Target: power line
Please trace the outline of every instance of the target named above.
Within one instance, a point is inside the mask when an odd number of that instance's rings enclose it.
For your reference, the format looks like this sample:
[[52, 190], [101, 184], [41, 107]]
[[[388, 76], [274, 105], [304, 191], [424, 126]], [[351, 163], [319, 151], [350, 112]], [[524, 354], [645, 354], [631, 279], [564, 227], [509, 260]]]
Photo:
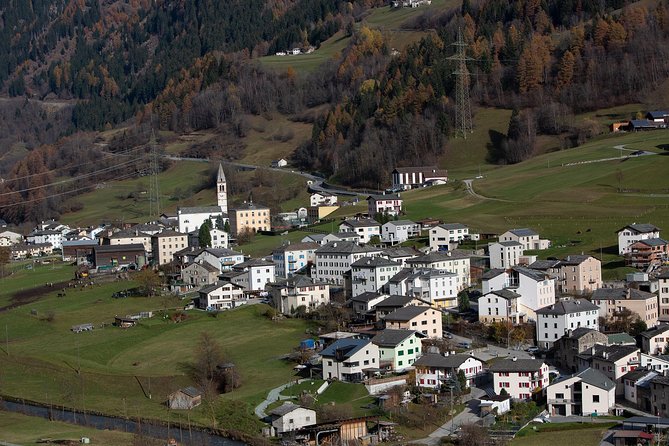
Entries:
[[159, 167], [159, 157], [157, 149], [157, 144], [155, 134], [152, 128], [151, 140], [150, 138], [151, 153], [150, 168], [151, 173], [150, 190], [150, 204], [149, 215], [152, 217], [161, 215], [160, 191], [158, 174], [160, 170]]
[[461, 28], [458, 28], [457, 42], [450, 44], [456, 47], [456, 54], [447, 58], [450, 60], [456, 61], [458, 65], [456, 70], [452, 73], [456, 76], [456, 100], [455, 133], [456, 137], [461, 136], [466, 139], [468, 133], [472, 133], [473, 130], [469, 92], [469, 72], [467, 68], [466, 62], [473, 59], [467, 57], [465, 51], [467, 44], [463, 41]]

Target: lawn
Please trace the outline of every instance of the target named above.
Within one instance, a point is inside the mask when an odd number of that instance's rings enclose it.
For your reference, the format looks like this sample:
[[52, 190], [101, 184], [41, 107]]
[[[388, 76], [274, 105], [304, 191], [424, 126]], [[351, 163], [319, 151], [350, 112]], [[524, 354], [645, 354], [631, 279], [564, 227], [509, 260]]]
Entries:
[[279, 71], [287, 71], [289, 67], [299, 73], [309, 73], [315, 70], [326, 61], [336, 57], [348, 44], [351, 38], [346, 36], [340, 31], [325, 41], [321, 43], [320, 47], [310, 54], [291, 55], [281, 56], [271, 55], [259, 58], [258, 61], [264, 66]]
[[0, 279], [0, 307], [9, 304], [14, 293], [48, 283], [56, 283], [68, 280], [73, 279], [75, 268], [74, 266], [57, 261], [47, 265], [39, 264], [30, 260], [28, 261], [11, 262], [6, 269], [12, 273]]
[[78, 443], [82, 437], [87, 437], [91, 440], [91, 444], [96, 444], [110, 446], [126, 446], [133, 443], [134, 434], [130, 433], [111, 431], [82, 427], [66, 423], [51, 421], [44, 419], [10, 412], [0, 411], [0, 441], [2, 441], [24, 445], [32, 445], [45, 444], [39, 440], [47, 438], [54, 440], [71, 440]]
[[572, 444], [582, 446], [595, 446], [600, 444], [604, 434], [610, 427], [617, 425], [617, 423], [567, 423], [561, 424], [552, 423], [544, 425], [537, 425], [535, 431], [531, 425], [520, 431], [516, 437], [508, 444], [512, 446], [550, 446], [560, 444]]

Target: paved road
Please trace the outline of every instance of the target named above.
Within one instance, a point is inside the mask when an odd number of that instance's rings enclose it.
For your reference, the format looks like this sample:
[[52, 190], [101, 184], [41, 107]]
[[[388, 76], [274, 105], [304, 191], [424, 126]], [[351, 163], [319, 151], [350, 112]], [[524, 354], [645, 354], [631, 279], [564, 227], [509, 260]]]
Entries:
[[[270, 404], [278, 400], [289, 400], [293, 397], [281, 395], [281, 392], [285, 389], [295, 384], [295, 382], [290, 382], [273, 389], [269, 391], [266, 399], [257, 406], [254, 410], [256, 416], [261, 419], [264, 419], [268, 415], [264, 412]], [[305, 379], [301, 379], [298, 383], [306, 380]]]
[[484, 200], [488, 200], [504, 202], [510, 202], [510, 200], [507, 200], [489, 197], [484, 196], [477, 193], [473, 188], [473, 183], [474, 179], [467, 179], [463, 180], [464, 185], [465, 183], [467, 193], [476, 198]]
[[428, 445], [429, 446], [435, 446], [439, 444], [442, 437], [448, 436], [456, 432], [463, 425], [477, 422], [479, 420], [478, 411], [480, 399], [485, 393], [483, 390], [472, 386], [472, 395], [473, 399], [468, 402], [464, 410], [438, 428], [427, 437], [423, 439], [412, 441], [411, 443]]

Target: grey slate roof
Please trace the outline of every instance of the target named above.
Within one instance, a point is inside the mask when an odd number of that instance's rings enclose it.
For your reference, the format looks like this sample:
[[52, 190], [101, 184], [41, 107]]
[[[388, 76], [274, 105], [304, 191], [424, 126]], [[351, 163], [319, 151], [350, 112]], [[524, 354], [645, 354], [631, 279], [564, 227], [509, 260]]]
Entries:
[[644, 368], [638, 368], [634, 370], [627, 373], [621, 377], [621, 380], [629, 380], [635, 382], [643, 378], [644, 378], [650, 374], [658, 375], [658, 372]]
[[491, 279], [498, 276], [503, 273], [505, 272], [504, 269], [495, 268], [489, 270], [482, 274], [482, 279]]
[[418, 251], [411, 247], [403, 247], [394, 247], [383, 250], [383, 255], [388, 257], [392, 259], [393, 258], [410, 257], [417, 257], [423, 254], [419, 251]]
[[444, 356], [439, 354], [431, 353], [422, 356], [414, 362], [414, 366], [422, 366], [447, 369], [453, 369], [458, 367], [468, 359], [473, 357], [468, 354], [459, 354]]
[[377, 257], [364, 257], [352, 263], [350, 267], [371, 268], [381, 267], [388, 266], [400, 266], [400, 264], [396, 262], [390, 260], [383, 257]]
[[380, 347], [394, 347], [398, 345], [413, 335], [418, 333], [412, 330], [396, 329], [385, 329], [379, 333], [371, 339], [372, 343]]
[[286, 402], [280, 406], [270, 411], [269, 414], [281, 417], [301, 407], [301, 406], [294, 404], [291, 402]]
[[315, 250], [321, 246], [317, 243], [313, 242], [299, 242], [297, 243], [292, 243], [288, 245], [284, 245], [273, 250], [273, 253], [283, 253], [292, 251], [309, 250]]
[[535, 236], [539, 234], [528, 228], [519, 228], [517, 229], [512, 229], [508, 231], [517, 236], [520, 237]]
[[462, 251], [452, 251], [444, 252], [434, 251], [422, 256], [415, 258], [407, 260], [407, 263], [412, 264], [425, 264], [459, 259], [470, 258], [471, 256], [466, 253]]
[[361, 294], [352, 298], [351, 297], [351, 301], [368, 303], [382, 296], [381, 294], [373, 292], [365, 292]]
[[201, 393], [198, 389], [197, 389], [191, 386], [180, 389], [180, 391], [188, 396], [193, 398], [202, 395], [202, 391]]
[[653, 294], [635, 289], [625, 288], [601, 288], [594, 291], [591, 297], [592, 300], [645, 300], [657, 297]]
[[121, 244], [119, 245], [102, 245], [94, 247], [95, 252], [112, 252], [133, 251], [144, 251], [144, 244]]
[[635, 243], [641, 243], [651, 247], [658, 246], [663, 246], [669, 243], [665, 240], [661, 238], [652, 238], [650, 239], [640, 240]]
[[234, 207], [235, 212], [236, 211], [243, 210], [269, 210], [269, 207], [250, 201], [251, 202], [246, 202], [238, 205]]
[[557, 302], [553, 305], [541, 308], [535, 312], [536, 314], [547, 315], [563, 315], [576, 313], [586, 311], [592, 311], [599, 310], [599, 307], [593, 304], [589, 301], [585, 299], [574, 299], [572, 300], [562, 300]]
[[546, 280], [546, 276], [544, 273], [524, 267], [516, 266], [512, 268], [512, 269], [517, 272], [526, 276], [536, 281], [542, 281]]
[[441, 224], [437, 226], [446, 230], [468, 229], [468, 226], [465, 225], [460, 223], [448, 223], [444, 224]]
[[114, 232], [109, 238], [110, 239], [136, 238], [138, 237], [151, 238], [151, 234], [146, 233], [130, 229]]
[[667, 325], [661, 325], [652, 329], [645, 331], [640, 334], [642, 338], [643, 337], [649, 339], [658, 335], [665, 333], [669, 331], [669, 324], [665, 324]]
[[222, 209], [218, 206], [202, 206], [200, 207], [181, 207], [177, 209], [177, 214], [212, 214], [217, 213], [222, 214]]
[[579, 355], [579, 357], [591, 357], [610, 362], [614, 362], [639, 350], [636, 346], [628, 345], [612, 345], [606, 346], [599, 344], [594, 345], [595, 352], [593, 356], [591, 353], [591, 349]]
[[534, 371], [538, 371], [541, 367], [544, 361], [536, 359], [504, 359], [494, 362], [490, 367], [490, 372], [511, 372]]
[[499, 244], [506, 247], [520, 246], [524, 246], [520, 243], [515, 241], [502, 241], [497, 243]]
[[652, 224], [638, 224], [634, 223], [626, 226], [622, 228], [615, 232], [620, 232], [626, 229], [631, 229], [636, 232], [639, 233], [649, 233], [657, 231], [660, 231], [660, 228]]
[[500, 297], [508, 300], [511, 299], [516, 299], [520, 297], [521, 297], [521, 295], [507, 288], [503, 288], [505, 289], [492, 291], [486, 294], [493, 294]]
[[599, 331], [590, 328], [584, 327], [581, 327], [574, 329], [569, 337], [573, 339], [578, 339], [592, 332], [597, 332]]
[[410, 305], [405, 307], [400, 308], [385, 316], [385, 321], [408, 321], [426, 312], [426, 311], [433, 310], [430, 306], [420, 306]]
[[375, 220], [368, 218], [362, 219], [348, 219], [340, 224], [350, 226], [354, 228], [375, 227], [379, 227], [382, 225]]
[[414, 298], [410, 296], [392, 295], [382, 301], [375, 306], [376, 309], [385, 308], [383, 309], [394, 308], [401, 308], [409, 304]]
[[336, 351], [342, 351], [345, 358], [349, 358], [369, 344], [372, 341], [365, 339], [358, 339], [346, 338], [344, 339], [340, 339], [333, 343], [322, 351], [321, 354], [322, 357], [334, 357]]
[[545, 271], [551, 268], [554, 268], [559, 266], [561, 262], [557, 260], [538, 260], [527, 266], [531, 269]]
[[405, 280], [411, 275], [412, 271], [412, 269], [408, 268], [403, 268], [396, 274], [389, 279], [389, 283], [400, 283]]
[[604, 375], [599, 371], [591, 368], [587, 368], [587, 369], [577, 374], [577, 376], [581, 378], [582, 382], [584, 382], [588, 384], [608, 391], [612, 389], [617, 385], [613, 381]]
[[563, 259], [559, 262], [561, 266], [562, 265], [578, 265], [582, 263], [592, 257], [593, 256], [585, 255], [569, 255]]
[[233, 266], [236, 269], [255, 267], [272, 266], [276, 265], [274, 263], [263, 259], [253, 258], [237, 264]]
[[395, 220], [393, 221], [388, 221], [387, 224], [390, 224], [396, 226], [410, 226], [418, 224], [410, 220]]
[[345, 241], [337, 241], [335, 242], [330, 242], [318, 248], [315, 252], [318, 254], [327, 253], [350, 254], [357, 253], [380, 252], [380, 249], [372, 247], [366, 246], [361, 246], [353, 242]]
[[302, 288], [310, 286], [327, 285], [327, 283], [318, 281], [315, 279], [311, 278], [301, 275], [295, 275], [286, 279], [277, 280], [277, 281], [269, 284], [270, 286], [280, 288]]
[[401, 200], [401, 198], [399, 194], [372, 194], [367, 197], [367, 201], [371, 199], [376, 201], [383, 200]]

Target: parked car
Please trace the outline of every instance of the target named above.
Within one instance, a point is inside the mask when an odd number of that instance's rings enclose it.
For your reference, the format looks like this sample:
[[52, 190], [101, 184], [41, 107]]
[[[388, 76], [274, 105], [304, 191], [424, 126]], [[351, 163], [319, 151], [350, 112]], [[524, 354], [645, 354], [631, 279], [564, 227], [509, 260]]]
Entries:
[[448, 339], [453, 339], [453, 335], [452, 334], [448, 332], [444, 332], [443, 336]]
[[455, 347], [464, 349], [468, 349], [472, 346], [469, 343], [465, 342], [460, 342], [455, 345], [457, 346]]
[[534, 346], [529, 346], [525, 351], [532, 354], [538, 353], [540, 349], [538, 347]]
[[551, 421], [545, 416], [540, 416], [533, 419], [532, 418], [532, 422], [539, 423], [550, 423]]

